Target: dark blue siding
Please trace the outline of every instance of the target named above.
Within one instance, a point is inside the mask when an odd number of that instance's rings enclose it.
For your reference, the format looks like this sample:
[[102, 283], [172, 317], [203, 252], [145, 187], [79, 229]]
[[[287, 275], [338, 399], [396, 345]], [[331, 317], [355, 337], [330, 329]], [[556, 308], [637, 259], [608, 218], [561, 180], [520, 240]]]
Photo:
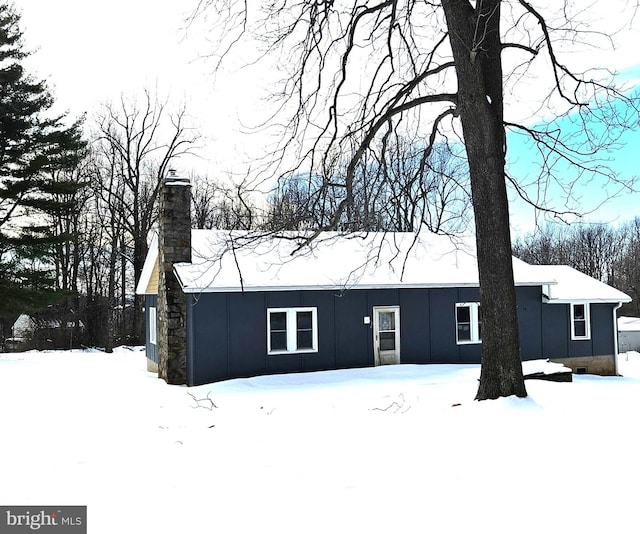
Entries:
[[520, 340], [521, 348], [521, 358], [524, 360], [539, 359], [543, 353], [542, 342], [542, 295], [540, 287], [519, 287], [517, 290], [517, 302]]
[[429, 363], [458, 363], [459, 359], [458, 348], [456, 344], [455, 319], [455, 305], [457, 298], [457, 290], [453, 289], [435, 289], [430, 292], [430, 308], [429, 312], [430, 320], [430, 329], [432, 333], [438, 332], [438, 335], [431, 335], [429, 340], [431, 347]]
[[544, 358], [560, 358], [568, 356], [569, 338], [570, 340], [569, 308], [569, 304], [545, 304], [542, 309], [542, 330], [543, 334], [542, 339], [543, 349], [542, 353]]
[[248, 293], [228, 294], [228, 332], [229, 354], [229, 372], [231, 377], [243, 377], [267, 373], [268, 369], [266, 350], [266, 301], [264, 293]]
[[423, 363], [431, 361], [431, 354], [430, 339], [431, 335], [430, 318], [430, 292], [418, 292], [410, 290], [400, 290], [399, 296], [401, 327], [401, 359], [403, 363]]
[[[188, 375], [190, 384], [198, 384], [231, 378], [263, 374], [374, 366], [373, 343], [373, 308], [377, 306], [399, 306], [401, 325], [401, 363], [480, 363], [481, 344], [456, 345], [455, 302], [479, 302], [479, 288], [441, 288], [436, 289], [409, 289], [329, 291], [289, 291], [233, 293], [205, 293], [189, 298]], [[540, 287], [520, 287], [516, 289], [523, 360], [590, 353], [613, 354], [612, 305], [591, 305], [592, 339], [587, 342], [570, 341], [569, 305], [543, 304]], [[266, 311], [268, 307], [316, 307], [318, 324], [318, 353], [267, 355]], [[371, 317], [371, 324], [365, 324], [364, 317]]]
[[199, 377], [208, 377], [208, 381], [220, 380], [230, 376], [229, 362], [228, 295], [211, 293], [204, 295], [198, 295], [189, 299], [188, 314], [189, 327], [188, 334], [188, 371], [190, 383], [199, 383]]
[[610, 304], [591, 304], [591, 321], [592, 329], [593, 355], [609, 355], [614, 354], [615, 344], [614, 340], [613, 317], [614, 305]]
[[547, 304], [543, 306], [542, 313], [543, 333], [542, 337], [544, 358], [555, 358], [578, 357], [597, 355], [613, 355], [615, 350], [613, 327], [613, 304], [592, 304], [590, 305], [591, 339], [581, 340], [571, 340], [570, 304]]
[[[336, 368], [348, 368], [363, 367], [373, 365], [372, 343], [370, 339], [372, 336], [371, 325], [364, 325], [364, 316], [371, 316], [372, 312], [368, 308], [366, 291], [352, 291], [336, 294], [334, 305], [335, 315], [335, 335], [334, 342], [336, 349]], [[319, 332], [323, 343], [332, 341], [326, 339], [324, 333]]]

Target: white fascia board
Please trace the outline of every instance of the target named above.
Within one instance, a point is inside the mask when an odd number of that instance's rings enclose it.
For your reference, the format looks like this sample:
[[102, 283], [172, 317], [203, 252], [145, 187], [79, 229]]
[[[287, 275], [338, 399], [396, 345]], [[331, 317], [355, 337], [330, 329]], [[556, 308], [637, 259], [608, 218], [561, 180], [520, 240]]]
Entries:
[[594, 304], [602, 303], [615, 304], [621, 303], [631, 302], [632, 299], [628, 298], [627, 300], [616, 298], [578, 298], [574, 299], [553, 299], [545, 298], [545, 302], [549, 304], [585, 304], [589, 303]]
[[[184, 293], [249, 292], [288, 291], [329, 291], [364, 290], [387, 289], [428, 289], [451, 288], [477, 288], [480, 286], [476, 283], [440, 283], [436, 284], [365, 284], [343, 285], [321, 285], [291, 286], [293, 285], [281, 286], [276, 285], [270, 286], [257, 286], [245, 285], [244, 287], [232, 286], [194, 287], [182, 287]], [[522, 283], [515, 286], [539, 286], [542, 284], [536, 283]]]
[[145, 294], [153, 271], [158, 259], [158, 237], [155, 233], [149, 246], [148, 251], [138, 283], [136, 287], [135, 293], [140, 295]]

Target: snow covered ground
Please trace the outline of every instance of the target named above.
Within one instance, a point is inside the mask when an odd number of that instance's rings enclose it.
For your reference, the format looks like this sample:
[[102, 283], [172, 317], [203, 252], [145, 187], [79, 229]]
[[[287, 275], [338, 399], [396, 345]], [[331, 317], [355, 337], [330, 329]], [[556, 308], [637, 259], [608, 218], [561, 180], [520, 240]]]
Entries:
[[640, 353], [630, 353], [619, 358], [623, 377], [574, 376], [574, 383], [528, 382], [529, 398], [474, 402], [479, 366], [404, 366], [254, 378], [194, 388], [168, 386], [146, 371], [143, 352], [122, 348], [111, 356], [96, 352], [36, 352], [0, 355], [0, 505], [88, 505], [88, 533], [269, 533], [288, 534], [327, 533], [637, 533], [640, 528]]

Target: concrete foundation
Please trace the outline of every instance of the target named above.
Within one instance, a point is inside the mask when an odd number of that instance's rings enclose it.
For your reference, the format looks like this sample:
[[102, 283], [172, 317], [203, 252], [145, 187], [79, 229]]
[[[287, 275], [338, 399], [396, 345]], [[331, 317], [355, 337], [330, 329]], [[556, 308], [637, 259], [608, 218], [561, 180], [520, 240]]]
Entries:
[[154, 373], [158, 373], [158, 364], [152, 360], [148, 358], [146, 359], [147, 365], [147, 371], [150, 372]]
[[567, 358], [550, 358], [550, 361], [563, 364], [565, 366], [571, 368], [574, 374], [590, 374], [606, 376], [613, 376], [617, 375], [616, 363], [615, 356], [611, 355], [600, 355], [596, 356], [577, 357]]

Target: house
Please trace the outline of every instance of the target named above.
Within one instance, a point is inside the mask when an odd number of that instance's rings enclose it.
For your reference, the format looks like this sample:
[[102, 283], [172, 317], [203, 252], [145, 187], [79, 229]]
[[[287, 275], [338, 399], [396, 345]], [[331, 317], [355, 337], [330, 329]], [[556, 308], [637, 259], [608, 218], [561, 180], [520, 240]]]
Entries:
[[5, 350], [26, 350], [34, 348], [42, 349], [47, 348], [68, 348], [74, 345], [74, 335], [80, 334], [84, 329], [84, 324], [80, 320], [77, 325], [75, 319], [61, 319], [57, 310], [52, 312], [44, 312], [36, 315], [20, 314], [13, 324], [11, 329], [12, 333], [11, 337], [4, 340]]
[[[322, 232], [309, 246], [299, 235], [261, 236], [252, 233], [189, 229], [184, 220], [188, 209], [188, 184], [174, 179], [162, 187], [160, 235], [152, 241], [137, 291], [145, 295], [147, 329], [146, 348], [150, 365], [167, 381], [192, 385], [263, 374], [323, 370], [403, 363], [480, 363], [482, 335], [480, 297], [473, 238], [407, 234], [366, 233], [347, 236]], [[616, 310], [630, 297], [567, 266], [533, 266], [513, 258], [523, 361], [544, 358], [562, 363], [576, 372], [616, 374], [617, 345]], [[177, 213], [182, 230], [175, 230], [173, 213]]]
[[619, 348], [621, 352], [634, 351], [640, 351], [640, 318], [634, 317], [623, 317], [618, 317], [618, 338]]

